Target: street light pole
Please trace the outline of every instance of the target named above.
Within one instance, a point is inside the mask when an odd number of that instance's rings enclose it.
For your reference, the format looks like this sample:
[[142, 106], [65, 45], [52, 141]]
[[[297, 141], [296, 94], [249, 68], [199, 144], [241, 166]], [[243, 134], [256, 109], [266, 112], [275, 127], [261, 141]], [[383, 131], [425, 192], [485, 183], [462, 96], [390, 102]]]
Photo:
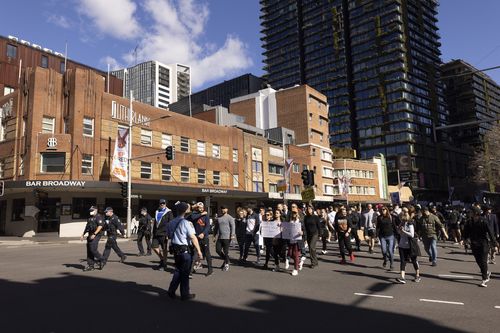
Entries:
[[134, 91], [130, 90], [130, 104], [128, 117], [129, 122], [128, 133], [128, 155], [127, 190], [127, 233], [126, 231], [127, 237], [131, 237], [131, 221], [132, 217], [131, 206], [131, 184], [132, 178], [131, 174], [132, 170], [132, 125], [133, 103], [133, 92]]

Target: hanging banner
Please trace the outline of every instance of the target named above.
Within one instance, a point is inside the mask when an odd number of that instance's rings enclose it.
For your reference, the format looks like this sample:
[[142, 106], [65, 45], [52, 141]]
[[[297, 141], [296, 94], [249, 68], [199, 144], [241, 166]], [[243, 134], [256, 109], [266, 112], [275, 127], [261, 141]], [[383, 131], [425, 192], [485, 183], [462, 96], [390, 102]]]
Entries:
[[127, 182], [128, 180], [127, 169], [128, 171], [128, 150], [129, 136], [129, 132], [128, 128], [126, 129], [119, 129], [117, 135], [115, 142], [115, 148], [113, 156], [112, 164], [111, 169], [111, 174], [118, 178], [123, 182]]

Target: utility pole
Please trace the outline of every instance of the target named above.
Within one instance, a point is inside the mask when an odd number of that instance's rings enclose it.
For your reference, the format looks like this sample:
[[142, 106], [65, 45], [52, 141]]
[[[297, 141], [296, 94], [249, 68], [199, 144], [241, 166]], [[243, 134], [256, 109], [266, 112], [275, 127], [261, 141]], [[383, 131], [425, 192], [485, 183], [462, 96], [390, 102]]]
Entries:
[[131, 190], [132, 178], [131, 174], [132, 170], [132, 126], [133, 102], [133, 92], [134, 91], [130, 90], [130, 104], [128, 117], [129, 122], [128, 133], [128, 161], [127, 184], [127, 188], [128, 186], [127, 193], [127, 237], [131, 237], [131, 221], [132, 217], [131, 206]]

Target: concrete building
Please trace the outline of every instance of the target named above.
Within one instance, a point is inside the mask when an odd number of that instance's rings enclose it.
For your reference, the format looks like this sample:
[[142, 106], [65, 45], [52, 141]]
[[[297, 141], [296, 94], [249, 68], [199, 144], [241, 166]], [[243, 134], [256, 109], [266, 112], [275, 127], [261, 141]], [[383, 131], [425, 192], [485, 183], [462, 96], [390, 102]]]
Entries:
[[110, 76], [105, 72], [77, 62], [71, 59], [66, 59], [63, 53], [46, 48], [31, 41], [27, 41], [14, 36], [7, 36], [9, 37], [0, 36], [0, 96], [8, 95], [21, 86], [21, 74], [24, 69], [37, 67], [50, 68], [62, 74], [68, 69], [90, 69], [99, 74], [101, 78], [104, 82], [106, 91], [112, 94], [121, 96], [123, 94], [122, 87], [122, 81], [116, 77], [111, 75]]
[[128, 68], [113, 71], [112, 74], [123, 80], [123, 96], [129, 98], [131, 89], [134, 93], [134, 100], [160, 108], [167, 109], [169, 105], [187, 96], [191, 93], [191, 71], [189, 66], [178, 64], [166, 65], [156, 61], [148, 61]]

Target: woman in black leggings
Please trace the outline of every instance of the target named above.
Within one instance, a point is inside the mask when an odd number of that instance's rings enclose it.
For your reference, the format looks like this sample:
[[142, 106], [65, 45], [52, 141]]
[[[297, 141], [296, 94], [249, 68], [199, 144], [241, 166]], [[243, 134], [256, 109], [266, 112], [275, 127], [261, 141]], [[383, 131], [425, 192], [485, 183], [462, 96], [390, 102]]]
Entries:
[[414, 282], [419, 282], [421, 281], [419, 269], [419, 264], [417, 258], [416, 249], [411, 249], [410, 242], [413, 237], [415, 237], [415, 229], [412, 217], [411, 218], [407, 208], [403, 208], [403, 210], [400, 216], [401, 224], [398, 229], [400, 236], [399, 246], [400, 258], [400, 277], [396, 279], [398, 283], [404, 284], [406, 283], [405, 276], [405, 269], [407, 261], [411, 261], [415, 270], [415, 277]]

